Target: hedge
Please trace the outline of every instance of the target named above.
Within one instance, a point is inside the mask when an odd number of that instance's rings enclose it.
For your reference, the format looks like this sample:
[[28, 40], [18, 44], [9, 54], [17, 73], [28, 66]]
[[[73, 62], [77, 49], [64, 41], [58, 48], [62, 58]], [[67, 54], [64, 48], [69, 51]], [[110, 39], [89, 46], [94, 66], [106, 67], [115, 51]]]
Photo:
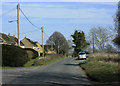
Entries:
[[3, 43], [2, 48], [2, 66], [7, 66], [14, 67], [18, 67], [23, 66], [26, 62], [30, 60], [28, 57], [28, 56], [25, 50], [17, 46], [11, 45], [4, 45]]
[[24, 48], [24, 49], [28, 55], [29, 59], [36, 59], [34, 58], [38, 57], [38, 52], [30, 48]]

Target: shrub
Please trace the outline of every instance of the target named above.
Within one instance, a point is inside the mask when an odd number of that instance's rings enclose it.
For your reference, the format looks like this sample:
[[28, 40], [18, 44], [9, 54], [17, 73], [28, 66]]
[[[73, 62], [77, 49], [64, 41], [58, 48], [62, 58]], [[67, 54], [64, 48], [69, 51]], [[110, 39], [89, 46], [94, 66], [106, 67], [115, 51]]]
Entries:
[[24, 49], [21, 48], [17, 46], [11, 45], [4, 45], [3, 43], [2, 48], [2, 66], [6, 66], [15, 67], [19, 67], [24, 65], [29, 59], [27, 54]]
[[55, 58], [60, 58], [64, 56], [61, 54], [51, 54], [53, 55], [48, 55], [45, 57], [41, 57], [40, 59], [36, 59], [33, 64], [34, 65], [40, 65], [42, 63], [40, 62], [51, 60]]
[[24, 49], [28, 55], [29, 58], [32, 59], [36, 59], [34, 58], [38, 57], [38, 52], [30, 48], [24, 48]]

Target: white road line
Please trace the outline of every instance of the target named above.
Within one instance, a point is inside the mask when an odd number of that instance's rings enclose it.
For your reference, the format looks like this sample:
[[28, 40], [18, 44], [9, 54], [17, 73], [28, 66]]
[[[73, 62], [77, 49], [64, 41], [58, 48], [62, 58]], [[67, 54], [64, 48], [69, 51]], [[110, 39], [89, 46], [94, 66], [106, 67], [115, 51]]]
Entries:
[[75, 79], [79, 79], [80, 78], [74, 77], [71, 78]]

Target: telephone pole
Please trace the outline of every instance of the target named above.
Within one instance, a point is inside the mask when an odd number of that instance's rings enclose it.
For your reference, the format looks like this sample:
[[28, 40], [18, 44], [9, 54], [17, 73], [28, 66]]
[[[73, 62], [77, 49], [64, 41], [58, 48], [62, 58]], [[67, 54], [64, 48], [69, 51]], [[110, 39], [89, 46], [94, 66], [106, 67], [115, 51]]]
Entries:
[[92, 36], [93, 44], [93, 54], [94, 52], [94, 32], [92, 32]]
[[41, 27], [42, 31], [42, 42], [43, 54], [43, 58], [44, 56], [44, 49], [43, 38], [43, 27]]
[[59, 53], [59, 39], [58, 41], [58, 55]]
[[20, 46], [20, 37], [19, 32], [20, 34], [19, 29], [19, 7], [20, 7], [18, 3], [17, 8], [17, 22], [18, 34], [18, 46]]

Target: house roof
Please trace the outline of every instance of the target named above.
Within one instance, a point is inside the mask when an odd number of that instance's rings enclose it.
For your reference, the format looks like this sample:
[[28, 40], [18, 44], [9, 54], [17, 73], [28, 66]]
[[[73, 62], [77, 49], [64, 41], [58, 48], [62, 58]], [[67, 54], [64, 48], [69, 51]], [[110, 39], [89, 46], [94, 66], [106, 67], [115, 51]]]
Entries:
[[54, 45], [44, 45], [44, 49], [47, 51], [48, 50], [52, 50], [53, 47], [54, 49]]
[[25, 39], [26, 39], [32, 44], [33, 44], [34, 47], [38, 47], [36, 43], [38, 42], [34, 42], [28, 38], [25, 37]]
[[11, 37], [9, 37], [5, 34], [4, 33], [0, 33], [0, 37], [5, 40], [7, 44], [15, 44], [17, 43], [9, 38]]
[[[17, 38], [13, 36], [8, 36], [17, 43], [18, 43], [18, 39]], [[20, 41], [20, 46], [24, 46], [23, 42]]]

